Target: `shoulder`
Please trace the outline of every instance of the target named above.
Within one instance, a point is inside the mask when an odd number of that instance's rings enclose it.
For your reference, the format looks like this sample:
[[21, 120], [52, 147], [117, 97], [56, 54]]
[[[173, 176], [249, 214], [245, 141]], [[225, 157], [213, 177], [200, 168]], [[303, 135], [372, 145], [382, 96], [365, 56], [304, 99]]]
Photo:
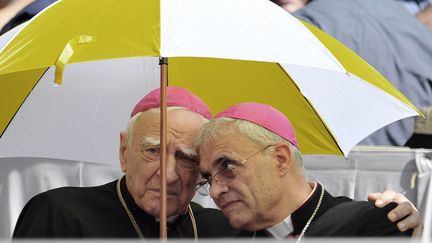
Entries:
[[[66, 230], [64, 228], [67, 222], [72, 222], [83, 215], [91, 217], [99, 211], [98, 208], [107, 207], [106, 204], [111, 202], [110, 197], [115, 196], [111, 189], [112, 183], [95, 187], [64, 187], [47, 191], [34, 196], [25, 206], [22, 210], [17, 222], [14, 233], [14, 237], [49, 237], [61, 234]], [[62, 225], [57, 223], [62, 221]]]
[[227, 218], [223, 214], [220, 210], [212, 208], [204, 208], [200, 205], [194, 202], [191, 202], [191, 207], [193, 211], [196, 220], [200, 236], [200, 238], [204, 238], [225, 237], [225, 238], [230, 237], [252, 237], [253, 233], [232, 228]]
[[87, 202], [104, 198], [104, 196], [115, 196], [112, 192], [114, 191], [114, 187], [113, 182], [99, 186], [89, 187], [63, 187], [50, 190], [39, 194], [33, 197], [27, 204], [34, 204], [50, 206], [59, 205], [57, 206], [72, 204], [78, 201], [84, 200]]
[[229, 225], [228, 221], [221, 211], [217, 209], [209, 208], [204, 208], [200, 205], [194, 202], [191, 202], [191, 207], [193, 211], [195, 219], [196, 219], [199, 224], [199, 225], [206, 226], [212, 226], [221, 224], [221, 226]]
[[329, 209], [327, 212], [314, 222], [314, 229], [310, 232], [317, 236], [323, 235], [334, 236], [344, 236], [348, 237], [359, 236], [409, 236], [409, 233], [403, 233], [398, 230], [396, 224], [389, 221], [387, 217], [388, 212], [398, 205], [395, 203], [391, 203], [383, 208], [376, 208], [373, 202], [361, 201], [352, 201], [341, 203]]

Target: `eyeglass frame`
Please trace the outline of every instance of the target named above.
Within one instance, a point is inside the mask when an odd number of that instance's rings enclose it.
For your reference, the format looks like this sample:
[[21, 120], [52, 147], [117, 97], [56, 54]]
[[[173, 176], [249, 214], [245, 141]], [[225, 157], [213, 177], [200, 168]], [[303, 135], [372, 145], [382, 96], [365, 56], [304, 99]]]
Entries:
[[[214, 178], [224, 170], [227, 170], [227, 168], [222, 168], [212, 175], [209, 176], [202, 181], [196, 184], [195, 188], [198, 193], [203, 196], [208, 196], [210, 193], [210, 189], [213, 179], [217, 184], [222, 185], [226, 185], [230, 183], [223, 183], [219, 181], [221, 180], [217, 180]], [[266, 146], [245, 159], [239, 162], [238, 161], [238, 165], [242, 165], [246, 163], [246, 162], [262, 152], [271, 147], [276, 145], [277, 144], [272, 144]], [[204, 188], [206, 193], [200, 192], [199, 190], [200, 188]], [[234, 166], [234, 168], [228, 170], [233, 171], [236, 167], [236, 165], [232, 165]]]

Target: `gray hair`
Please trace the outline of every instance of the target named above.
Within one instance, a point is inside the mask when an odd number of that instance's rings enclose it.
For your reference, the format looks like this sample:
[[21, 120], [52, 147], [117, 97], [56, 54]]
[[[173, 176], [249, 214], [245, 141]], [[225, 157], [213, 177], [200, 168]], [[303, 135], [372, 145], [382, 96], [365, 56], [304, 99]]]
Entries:
[[[198, 148], [202, 145], [215, 139], [219, 136], [225, 133], [231, 131], [228, 129], [235, 129], [241, 134], [245, 136], [253, 141], [262, 148], [269, 145], [280, 144], [280, 143], [288, 145], [291, 152], [291, 158], [295, 161], [298, 168], [302, 170], [304, 165], [302, 156], [298, 148], [277, 134], [273, 132], [254, 123], [245, 120], [229, 118], [225, 117], [217, 118], [211, 120], [202, 127], [197, 136], [195, 143], [196, 148]], [[269, 148], [268, 151], [273, 151], [273, 148]]]

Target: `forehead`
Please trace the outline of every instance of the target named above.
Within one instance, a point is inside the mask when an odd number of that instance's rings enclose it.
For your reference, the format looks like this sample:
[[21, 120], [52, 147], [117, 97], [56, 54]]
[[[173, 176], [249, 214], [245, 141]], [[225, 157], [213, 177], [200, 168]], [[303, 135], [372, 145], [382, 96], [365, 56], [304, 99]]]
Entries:
[[[189, 140], [193, 141], [197, 133], [204, 123], [205, 121], [201, 116], [193, 112], [187, 110], [178, 109], [167, 111], [167, 124], [168, 140], [172, 139]], [[160, 112], [153, 110], [142, 113], [138, 118], [134, 126], [134, 135], [138, 135], [138, 138], [146, 137], [150, 137], [158, 139], [160, 135]]]
[[240, 133], [234, 129], [224, 129], [224, 131], [213, 139], [204, 143], [199, 147], [200, 163], [200, 169], [204, 172], [208, 172], [213, 170], [218, 167], [217, 160], [223, 157], [227, 157], [231, 159], [240, 160], [244, 159], [250, 152], [255, 150], [258, 146], [255, 142]]

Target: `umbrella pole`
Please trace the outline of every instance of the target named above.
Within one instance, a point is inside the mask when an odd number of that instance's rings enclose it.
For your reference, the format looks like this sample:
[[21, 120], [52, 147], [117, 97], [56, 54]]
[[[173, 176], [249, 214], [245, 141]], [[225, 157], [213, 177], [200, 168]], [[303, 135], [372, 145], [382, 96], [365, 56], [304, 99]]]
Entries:
[[160, 182], [161, 189], [160, 196], [161, 204], [160, 213], [160, 237], [161, 241], [166, 242], [167, 238], [167, 160], [166, 156], [167, 150], [167, 109], [166, 92], [166, 88], [168, 84], [168, 66], [168, 59], [165, 57], [160, 57], [160, 62], [159, 62], [161, 73], [160, 85], [161, 91], [160, 122], [160, 139], [161, 143], [160, 164], [160, 175], [161, 173]]

